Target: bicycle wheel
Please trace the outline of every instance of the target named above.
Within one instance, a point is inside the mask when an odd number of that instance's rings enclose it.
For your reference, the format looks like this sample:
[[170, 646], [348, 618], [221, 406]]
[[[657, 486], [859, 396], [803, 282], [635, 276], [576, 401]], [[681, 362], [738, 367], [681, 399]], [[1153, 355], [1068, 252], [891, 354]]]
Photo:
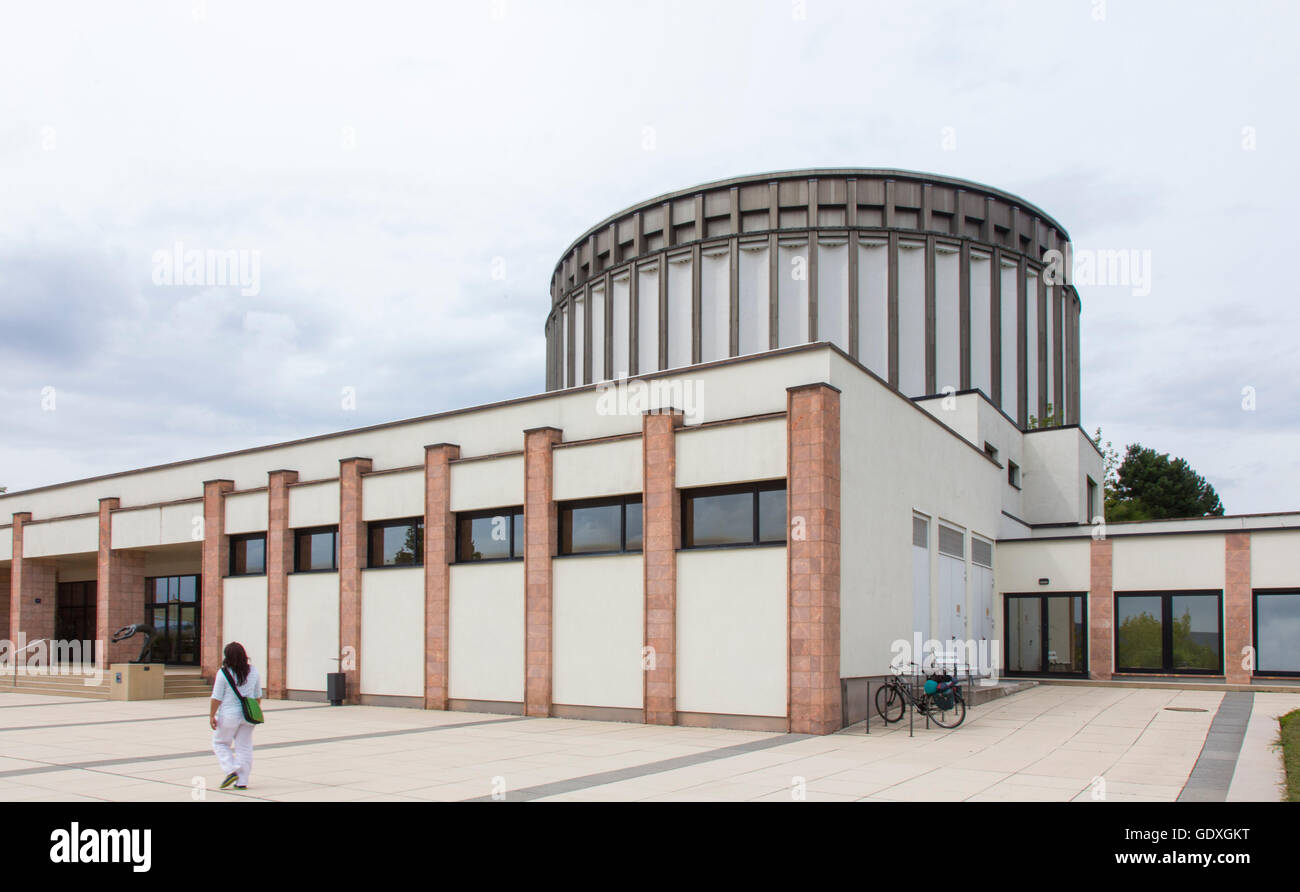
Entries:
[[876, 695], [876, 704], [877, 712], [886, 724], [896, 722], [902, 719], [905, 709], [905, 702], [902, 694], [893, 684], [886, 684], [878, 689]]
[[953, 707], [946, 710], [940, 709], [931, 696], [927, 696], [927, 717], [938, 726], [948, 729], [956, 728], [963, 722], [966, 714], [966, 706], [960, 693], [955, 692]]

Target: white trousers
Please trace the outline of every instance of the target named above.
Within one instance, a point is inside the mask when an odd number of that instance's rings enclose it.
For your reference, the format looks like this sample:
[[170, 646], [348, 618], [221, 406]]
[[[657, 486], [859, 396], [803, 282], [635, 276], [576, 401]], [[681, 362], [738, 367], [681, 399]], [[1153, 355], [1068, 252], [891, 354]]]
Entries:
[[213, 733], [213, 749], [219, 761], [224, 776], [234, 771], [238, 774], [237, 785], [247, 786], [252, 765], [253, 753], [252, 737], [254, 726], [245, 721], [242, 716], [231, 716], [217, 715], [217, 727]]

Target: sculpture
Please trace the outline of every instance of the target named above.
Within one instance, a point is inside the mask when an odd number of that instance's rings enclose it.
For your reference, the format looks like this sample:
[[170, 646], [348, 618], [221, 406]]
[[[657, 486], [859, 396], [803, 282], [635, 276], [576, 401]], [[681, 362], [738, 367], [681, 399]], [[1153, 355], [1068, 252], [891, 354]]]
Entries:
[[113, 634], [112, 641], [116, 643], [126, 640], [138, 634], [143, 635], [145, 639], [138, 658], [131, 662], [138, 663], [152, 662], [148, 659], [156, 632], [153, 626], [146, 623], [137, 623], [122, 627]]

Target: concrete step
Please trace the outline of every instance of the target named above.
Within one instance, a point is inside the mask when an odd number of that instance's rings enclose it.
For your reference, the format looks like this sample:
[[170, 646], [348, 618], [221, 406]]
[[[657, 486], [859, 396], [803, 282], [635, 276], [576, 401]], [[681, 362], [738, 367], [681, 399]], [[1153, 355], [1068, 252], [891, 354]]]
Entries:
[[8, 682], [0, 681], [0, 693], [6, 692], [75, 697], [93, 699], [108, 699], [110, 691], [105, 679], [94, 685], [87, 685], [78, 677], [19, 677], [15, 686], [11, 677]]
[[1012, 680], [1002, 679], [996, 685], [982, 686], [977, 682], [972, 686], [963, 686], [963, 690], [966, 695], [968, 704], [973, 707], [1027, 690], [1037, 685], [1038, 681], [1020, 679]]
[[[7, 679], [0, 675], [0, 693], [8, 692], [101, 699], [107, 699], [110, 695], [109, 674], [105, 673], [96, 684], [86, 685], [80, 675], [63, 675], [19, 674], [16, 679], [11, 675]], [[208, 697], [211, 691], [211, 685], [196, 672], [168, 673], [164, 679], [164, 699]]]

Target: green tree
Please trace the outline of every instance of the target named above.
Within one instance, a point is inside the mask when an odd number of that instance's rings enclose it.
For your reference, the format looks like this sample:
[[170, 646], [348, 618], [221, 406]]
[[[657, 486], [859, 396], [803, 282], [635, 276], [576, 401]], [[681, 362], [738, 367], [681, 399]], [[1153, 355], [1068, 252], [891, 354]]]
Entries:
[[1116, 471], [1113, 489], [1107, 476], [1105, 517], [1109, 521], [1140, 520], [1223, 515], [1224, 509], [1213, 487], [1184, 460], [1134, 443], [1128, 446], [1123, 459]]
[[1063, 414], [1055, 410], [1052, 403], [1048, 402], [1046, 414], [1042, 418], [1032, 415], [1030, 415], [1027, 427], [1030, 429], [1045, 428], [1061, 426], [1065, 424]]
[[1162, 624], [1160, 619], [1145, 612], [1140, 614], [1127, 616], [1119, 626], [1117, 664], [1126, 668], [1161, 668], [1163, 660]]
[[1120, 456], [1110, 440], [1104, 440], [1102, 430], [1099, 426], [1092, 439], [1103, 460], [1103, 488], [1104, 504], [1108, 517], [1111, 504], [1118, 499], [1118, 469], [1121, 463]]

